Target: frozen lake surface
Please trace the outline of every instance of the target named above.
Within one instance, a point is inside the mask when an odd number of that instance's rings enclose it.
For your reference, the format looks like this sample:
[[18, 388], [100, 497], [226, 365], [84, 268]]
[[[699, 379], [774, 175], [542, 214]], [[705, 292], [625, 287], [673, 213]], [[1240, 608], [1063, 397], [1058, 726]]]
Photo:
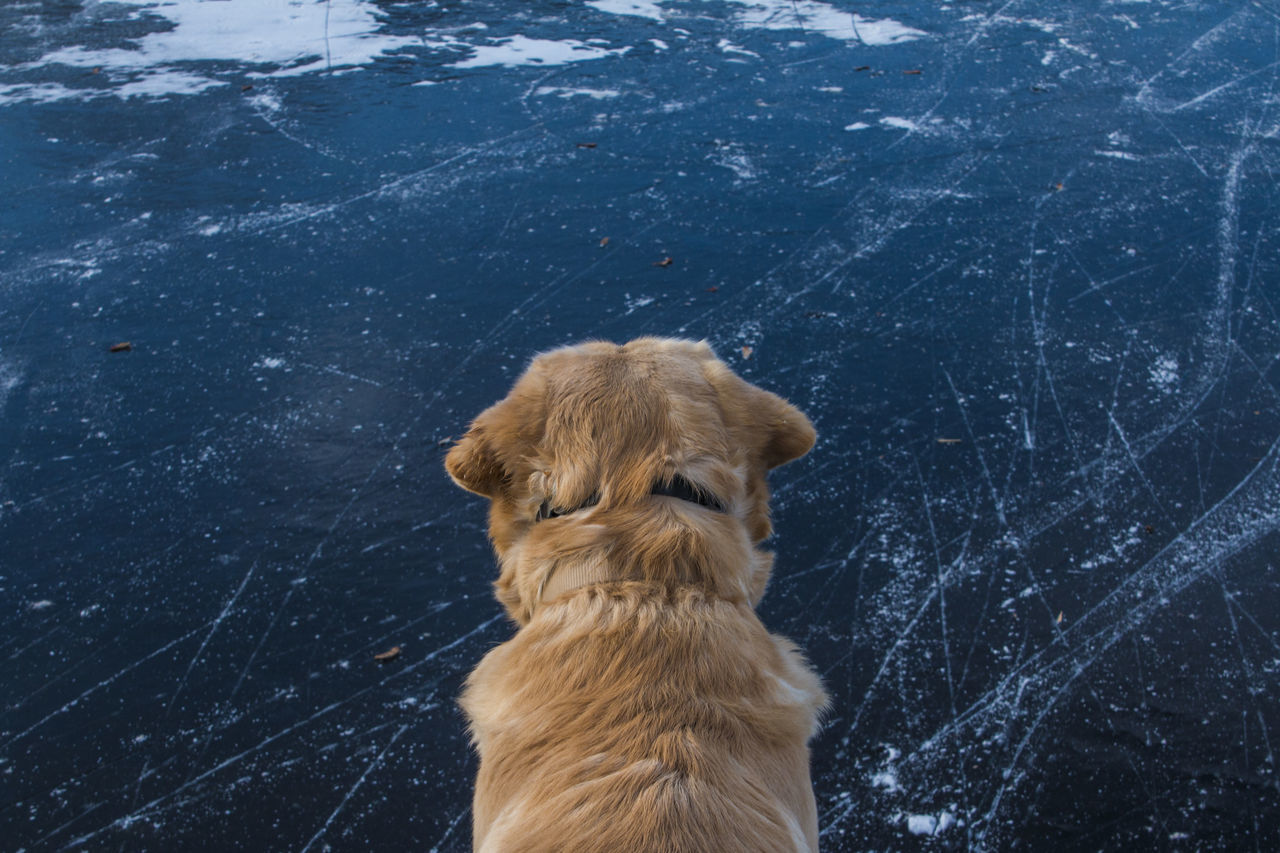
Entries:
[[533, 352], [589, 337], [704, 336], [738, 372], [803, 407], [821, 434], [812, 454], [774, 474], [777, 566], [761, 615], [806, 649], [836, 701], [813, 754], [824, 849], [1254, 849], [1279, 836], [1280, 546], [1280, 5], [1127, 0], [1070, 4], [710, 0], [85, 2], [0, 5], [0, 837], [19, 850], [468, 850], [473, 759], [454, 699], [468, 669], [512, 631], [492, 597], [483, 505], [447, 481], [442, 453], [476, 413], [502, 395]]

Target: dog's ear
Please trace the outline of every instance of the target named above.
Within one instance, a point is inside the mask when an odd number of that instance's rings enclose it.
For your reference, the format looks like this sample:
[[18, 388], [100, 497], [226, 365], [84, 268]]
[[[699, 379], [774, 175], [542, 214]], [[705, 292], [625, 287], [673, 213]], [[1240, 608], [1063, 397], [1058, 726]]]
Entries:
[[816, 432], [807, 416], [780, 396], [753, 386], [749, 386], [752, 393], [751, 408], [760, 427], [766, 437], [762, 450], [762, 459], [766, 467], [771, 469], [805, 455], [815, 444]]
[[748, 439], [746, 445], [756, 449], [760, 460], [766, 469], [771, 469], [802, 456], [811, 449], [816, 439], [816, 432], [810, 421], [800, 410], [778, 395], [748, 383], [712, 354], [707, 347], [707, 358], [704, 362], [705, 374], [717, 390], [723, 409], [732, 428], [744, 430]]
[[447, 454], [445, 461], [446, 469], [455, 482], [463, 488], [490, 499], [496, 499], [529, 474], [529, 459], [544, 428], [546, 419], [545, 382], [539, 367], [535, 362], [517, 382], [507, 397], [482, 412], [472, 423], [468, 431]]
[[482, 415], [478, 417], [466, 434], [450, 449], [445, 460], [445, 466], [452, 479], [464, 489], [491, 499], [498, 496], [505, 476], [505, 472], [491, 443]]

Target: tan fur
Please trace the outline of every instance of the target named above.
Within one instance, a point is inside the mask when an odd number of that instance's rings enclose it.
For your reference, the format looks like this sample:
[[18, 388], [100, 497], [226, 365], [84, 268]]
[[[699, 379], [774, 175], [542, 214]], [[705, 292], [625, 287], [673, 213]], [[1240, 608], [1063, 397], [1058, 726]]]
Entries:
[[[488, 653], [469, 678], [461, 700], [481, 759], [473, 808], [473, 844], [476, 851], [652, 851], [656, 852], [817, 850], [817, 822], [807, 744], [826, 699], [819, 681], [792, 644], [767, 632], [754, 611], [768, 581], [773, 556], [756, 546], [771, 533], [765, 472], [808, 452], [816, 436], [807, 418], [782, 398], [742, 381], [704, 343], [643, 337], [621, 346], [597, 341], [538, 356], [505, 399], [483, 412], [448, 455], [445, 466], [458, 485], [491, 499], [490, 535], [501, 565], [495, 593], [521, 628], [512, 639]], [[652, 486], [677, 474], [717, 497], [728, 508], [724, 514], [683, 499], [651, 495]], [[543, 501], [566, 515], [536, 521]]]

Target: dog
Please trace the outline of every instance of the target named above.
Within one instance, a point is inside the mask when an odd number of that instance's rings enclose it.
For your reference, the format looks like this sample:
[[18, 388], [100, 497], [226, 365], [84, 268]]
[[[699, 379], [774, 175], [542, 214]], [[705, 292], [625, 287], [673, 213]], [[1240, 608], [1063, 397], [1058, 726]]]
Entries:
[[791, 642], [767, 632], [754, 610], [766, 588], [774, 558], [757, 545], [771, 534], [766, 471], [808, 453], [817, 436], [808, 418], [790, 403], [737, 377], [704, 342], [642, 337], [623, 345], [595, 341], [538, 355], [505, 398], [480, 414], [446, 456], [446, 470], [458, 485], [490, 500], [489, 535], [500, 565], [495, 595], [519, 627], [513, 638], [489, 651], [468, 678], [460, 700], [479, 759], [473, 806], [473, 850], [491, 853], [550, 851], [640, 853], [818, 850], [818, 827], [807, 749], [827, 702], [820, 680]]

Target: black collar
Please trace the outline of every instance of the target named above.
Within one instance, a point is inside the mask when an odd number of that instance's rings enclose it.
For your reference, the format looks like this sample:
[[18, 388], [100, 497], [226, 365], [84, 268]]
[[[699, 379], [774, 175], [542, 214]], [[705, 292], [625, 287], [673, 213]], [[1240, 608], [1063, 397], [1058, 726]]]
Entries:
[[[724, 504], [714, 495], [698, 487], [677, 473], [669, 482], [658, 481], [652, 488], [650, 494], [677, 498], [691, 502], [718, 512], [726, 512]], [[537, 521], [567, 515], [595, 505], [599, 503], [599, 495], [595, 494], [582, 504], [574, 508], [562, 511], [552, 508], [549, 501], [544, 501], [540, 507], [536, 517]]]

